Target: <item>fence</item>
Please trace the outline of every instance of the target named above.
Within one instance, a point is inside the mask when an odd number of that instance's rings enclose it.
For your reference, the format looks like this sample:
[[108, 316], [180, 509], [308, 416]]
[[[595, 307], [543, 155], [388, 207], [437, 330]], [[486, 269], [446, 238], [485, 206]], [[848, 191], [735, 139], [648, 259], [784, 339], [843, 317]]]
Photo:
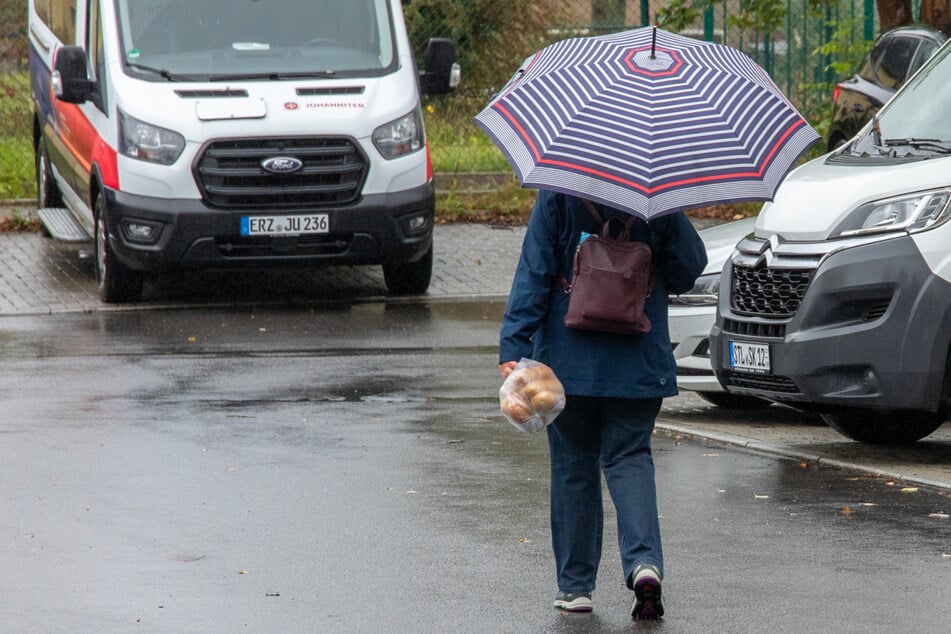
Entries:
[[[840, 78], [832, 63], [838, 61], [842, 67], [850, 68], [879, 31], [875, 0], [833, 0], [827, 3], [808, 0], [778, 0], [773, 7], [775, 11], [773, 15], [744, 16], [742, 0], [719, 0], [715, 2], [694, 2], [696, 18], [669, 29], [702, 40], [724, 43], [744, 51], [761, 65], [791, 100], [804, 110], [809, 111], [828, 104], [828, 88]], [[581, 34], [611, 32], [659, 22], [666, 28], [664, 10], [675, 4], [668, 0], [572, 0], [574, 28], [559, 27], [564, 31]], [[764, 20], [772, 20], [775, 28], [761, 30]]]

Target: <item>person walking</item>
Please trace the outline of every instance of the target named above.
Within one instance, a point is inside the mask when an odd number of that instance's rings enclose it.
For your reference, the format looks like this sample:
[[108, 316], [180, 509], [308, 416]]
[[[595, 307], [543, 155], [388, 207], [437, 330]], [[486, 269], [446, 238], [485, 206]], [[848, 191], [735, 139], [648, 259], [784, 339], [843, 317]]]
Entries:
[[[500, 333], [500, 370], [504, 380], [522, 357], [550, 365], [566, 390], [566, 408], [547, 428], [550, 459], [550, 520], [558, 590], [553, 606], [566, 611], [591, 611], [602, 547], [603, 515], [601, 480], [602, 471], [617, 514], [619, 546], [625, 583], [635, 593], [630, 613], [634, 619], [655, 619], [665, 614], [662, 600], [663, 558], [650, 436], [664, 397], [677, 395], [675, 364], [667, 325], [667, 295], [689, 291], [707, 263], [702, 240], [682, 211], [632, 225], [631, 240], [646, 242], [652, 247], [656, 282], [644, 308], [653, 328], [645, 334], [616, 334], [568, 328], [563, 323], [569, 300], [559, 281], [562, 276], [569, 281], [574, 253], [584, 232], [598, 235], [601, 229], [581, 198], [541, 189], [529, 220]], [[628, 213], [601, 205], [594, 205], [605, 222], [613, 215], [627, 221]]]

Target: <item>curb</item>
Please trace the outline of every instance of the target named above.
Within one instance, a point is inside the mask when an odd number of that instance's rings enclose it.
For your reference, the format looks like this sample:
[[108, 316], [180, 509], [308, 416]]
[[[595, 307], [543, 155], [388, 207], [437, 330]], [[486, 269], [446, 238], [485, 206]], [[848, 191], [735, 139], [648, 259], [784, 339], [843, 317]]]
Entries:
[[831, 458], [803, 451], [793, 450], [783, 446], [724, 433], [704, 431], [674, 423], [666, 423], [658, 419], [655, 424], [656, 428], [670, 434], [674, 433], [750, 450], [756, 452], [800, 461], [804, 460], [817, 465], [846, 470], [918, 485], [925, 486], [941, 490], [951, 490], [950, 483], [886, 468], [874, 467], [867, 467], [836, 458]]

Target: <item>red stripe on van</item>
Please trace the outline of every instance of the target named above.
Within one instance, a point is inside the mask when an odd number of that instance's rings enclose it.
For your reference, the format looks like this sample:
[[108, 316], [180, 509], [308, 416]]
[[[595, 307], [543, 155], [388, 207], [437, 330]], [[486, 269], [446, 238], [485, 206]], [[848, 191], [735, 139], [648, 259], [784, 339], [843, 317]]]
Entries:
[[426, 143], [426, 183], [430, 182], [433, 178], [433, 166], [428, 141]]
[[92, 157], [93, 163], [98, 165], [103, 186], [119, 191], [119, 181], [117, 159], [117, 152], [112, 148], [100, 137], [94, 148]]
[[104, 186], [118, 190], [119, 183], [116, 151], [107, 144], [83, 112], [77, 105], [55, 100], [59, 121], [59, 134], [62, 141], [74, 158], [83, 172], [90, 174], [93, 164], [98, 165]]

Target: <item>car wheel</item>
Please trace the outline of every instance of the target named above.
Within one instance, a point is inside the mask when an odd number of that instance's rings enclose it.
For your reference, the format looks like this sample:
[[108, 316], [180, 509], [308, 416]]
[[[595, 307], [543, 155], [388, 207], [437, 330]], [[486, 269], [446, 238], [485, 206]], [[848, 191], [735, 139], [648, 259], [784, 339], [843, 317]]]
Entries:
[[384, 279], [389, 292], [396, 295], [409, 295], [425, 293], [429, 287], [432, 278], [433, 260], [433, 248], [431, 245], [428, 251], [416, 262], [383, 265]]
[[872, 444], [902, 444], [915, 442], [927, 436], [939, 428], [947, 420], [943, 413], [918, 411], [901, 411], [883, 412], [857, 408], [843, 408], [832, 411], [824, 412], [820, 415], [826, 423], [838, 432], [856, 441]]
[[771, 402], [755, 397], [728, 393], [726, 392], [697, 392], [698, 396], [710, 403], [716, 406], [728, 409], [755, 409], [764, 408], [770, 406]]
[[39, 208], [61, 207], [63, 203], [61, 194], [53, 176], [45, 141], [41, 138], [38, 142], [35, 151], [35, 172], [37, 191], [37, 203]]
[[112, 303], [122, 303], [138, 301], [141, 297], [144, 280], [142, 272], [133, 270], [118, 260], [109, 243], [108, 224], [106, 220], [106, 208], [101, 195], [95, 202], [95, 223], [96, 237], [95, 241], [96, 261], [96, 272], [99, 296], [103, 302]]

